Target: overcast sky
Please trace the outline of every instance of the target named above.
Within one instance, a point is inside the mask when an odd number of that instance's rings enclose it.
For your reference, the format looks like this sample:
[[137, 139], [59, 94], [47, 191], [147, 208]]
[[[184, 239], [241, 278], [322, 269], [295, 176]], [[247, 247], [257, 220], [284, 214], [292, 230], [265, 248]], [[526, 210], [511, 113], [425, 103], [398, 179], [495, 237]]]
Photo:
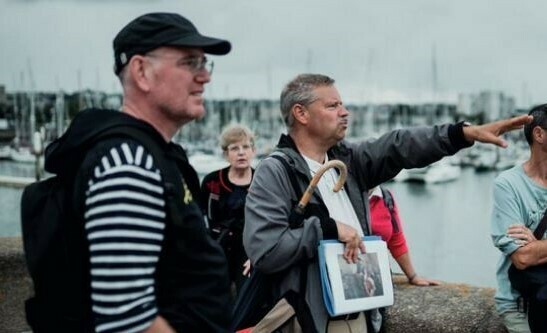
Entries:
[[[208, 98], [277, 98], [283, 85], [298, 73], [311, 71], [327, 74], [335, 78], [343, 98], [348, 102], [426, 102], [436, 99], [455, 103], [458, 93], [473, 93], [482, 90], [498, 90], [515, 97], [519, 106], [547, 101], [547, 1], [485, 0], [404, 0], [398, 1], [362, 0], [152, 0], [0, 0], [0, 84], [6, 85], [8, 91], [31, 89], [53, 91], [60, 89], [71, 92], [81, 87], [119, 92], [120, 88], [112, 72], [112, 38], [125, 24], [138, 15], [153, 11], [175, 11], [189, 18], [203, 34], [230, 39], [234, 50], [226, 57], [215, 57], [215, 73], [207, 92]], [[433, 69], [434, 57], [437, 70], [435, 91]]]

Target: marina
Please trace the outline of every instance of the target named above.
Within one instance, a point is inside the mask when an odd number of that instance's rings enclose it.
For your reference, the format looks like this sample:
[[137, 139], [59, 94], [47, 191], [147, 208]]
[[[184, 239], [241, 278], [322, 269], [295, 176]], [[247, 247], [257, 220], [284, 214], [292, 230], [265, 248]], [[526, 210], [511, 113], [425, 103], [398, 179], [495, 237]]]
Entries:
[[[460, 176], [451, 181], [426, 183], [389, 181], [385, 186], [392, 191], [401, 214], [403, 226], [414, 264], [419, 274], [427, 277], [449, 282], [466, 283], [477, 286], [495, 287], [495, 266], [499, 257], [498, 250], [494, 248], [490, 239], [490, 214], [492, 203], [492, 183], [498, 171], [488, 171], [480, 172], [471, 167], [462, 167]], [[20, 200], [22, 188], [0, 186], [0, 237], [20, 236]], [[34, 172], [34, 165], [0, 160], [0, 173], [12, 177], [23, 177], [14, 179], [32, 179]], [[190, 158], [201, 177], [214, 168], [222, 167], [223, 162], [218, 156], [195, 156]], [[400, 269], [392, 261], [392, 268], [396, 273]]]
[[[350, 113], [345, 137], [353, 141], [373, 139], [392, 129], [470, 122], [474, 126], [527, 113], [531, 107], [545, 102], [545, 83], [541, 74], [546, 62], [542, 52], [544, 24], [541, 15], [545, 3], [451, 2], [377, 2], [371, 1], [233, 2], [113, 1], [3, 1], [1, 36], [4, 47], [0, 73], [0, 234], [2, 238], [0, 300], [0, 332], [37, 332], [30, 307], [24, 305], [33, 288], [25, 262], [32, 263], [26, 242], [26, 259], [21, 242], [21, 196], [27, 184], [51, 176], [44, 171], [44, 147], [61, 136], [82, 109], [132, 110], [159, 129], [170, 129], [155, 122], [165, 117], [143, 117], [141, 111], [162, 110], [173, 123], [177, 115], [169, 108], [203, 102], [206, 110], [172, 137], [172, 131], [163, 136], [184, 145], [191, 164], [196, 168], [200, 177], [228, 165], [218, 144], [218, 136], [230, 123], [243, 123], [257, 134], [255, 168], [272, 150], [285, 127], [280, 111], [287, 83], [299, 73], [322, 73], [335, 79], [341, 103]], [[452, 157], [422, 168], [405, 170], [384, 186], [394, 194], [416, 274], [445, 282], [443, 286], [427, 288], [412, 286], [392, 259], [395, 304], [387, 310], [384, 325], [386, 332], [504, 332], [503, 321], [494, 309], [495, 270], [501, 255], [490, 239], [493, 182], [500, 173], [522, 163], [530, 152], [520, 130], [503, 136], [510, 144], [508, 150], [477, 144]], [[142, 287], [127, 281], [158, 267], [156, 257], [120, 256], [112, 249], [148, 232], [141, 222], [135, 231], [99, 230], [90, 234], [93, 241], [115, 237], [111, 245], [91, 248], [92, 289], [107, 286], [103, 292], [92, 291], [96, 330], [113, 330], [123, 325], [145, 329], [144, 316], [154, 316], [149, 307], [132, 308], [114, 305], [111, 311], [101, 310], [136, 296], [148, 302], [153, 285], [185, 291], [196, 261], [179, 260], [187, 270], [185, 277], [166, 285], [163, 275], [153, 274], [147, 294], [115, 290]], [[120, 49], [114, 33], [132, 18], [150, 12], [177, 12], [195, 23], [202, 34], [229, 40], [232, 50], [225, 58], [205, 44], [192, 45], [202, 50], [178, 59], [164, 58], [141, 38]], [[134, 191], [103, 194], [89, 201], [93, 203], [105, 199], [114, 216], [129, 206], [131, 215], [163, 200], [123, 207], [116, 202], [135, 198]], [[195, 75], [206, 68], [209, 76], [202, 81], [196, 79], [189, 94], [177, 88], [191, 88], [177, 79], [165, 64], [186, 68]], [[196, 267], [197, 277], [190, 290], [202, 296], [195, 305], [211, 308], [220, 302], [203, 302], [202, 298], [221, 299], [221, 293], [199, 292], [208, 279], [198, 279], [205, 272]], [[67, 303], [63, 298], [47, 297], [62, 304], [37, 310], [37, 318], [52, 321]], [[133, 71], [119, 72], [127, 63], [144, 65], [147, 74], [141, 84], [132, 85]], [[59, 293], [34, 281], [37, 294], [43, 290], [72, 299], [77, 292], [63, 292], [80, 280], [69, 278], [72, 283], [60, 283]], [[419, 150], [428, 148], [417, 143], [404, 145], [403, 158], [423, 157]], [[198, 243], [176, 240], [177, 247], [161, 247], [160, 265], [171, 256], [170, 250]], [[451, 130], [438, 141], [445, 152], [459, 135]], [[207, 317], [208, 308], [194, 316], [201, 321], [220, 321], [229, 311]], [[55, 165], [65, 166], [77, 161], [80, 155], [71, 151]], [[298, 103], [310, 111], [318, 96], [309, 96]], [[329, 134], [327, 120], [324, 128], [313, 126], [313, 138]], [[151, 160], [131, 157], [125, 148], [125, 161], [140, 161], [152, 166]], [[131, 101], [141, 87], [150, 100]], [[75, 145], [90, 132], [72, 131]], [[63, 269], [44, 269], [61, 277], [44, 281], [62, 281]], [[140, 251], [155, 241], [146, 235], [145, 245], [130, 246]], [[181, 322], [170, 317], [158, 324], [175, 326]], [[163, 298], [158, 293], [158, 312], [165, 313]], [[54, 216], [48, 213], [41, 219], [47, 226]], [[109, 253], [95, 260], [95, 249]], [[129, 272], [131, 276], [118, 283], [114, 280]], [[132, 267], [147, 260], [145, 270]], [[67, 306], [71, 312], [80, 313], [78, 306]], [[113, 164], [105, 162], [98, 174]], [[143, 61], [131, 63], [134, 54]], [[320, 299], [312, 305], [321, 311]], [[153, 83], [169, 83], [157, 89]], [[104, 212], [101, 207], [87, 215]], [[82, 153], [88, 146], [76, 145]], [[152, 38], [160, 46], [162, 38]], [[93, 274], [102, 275], [96, 283]], [[264, 248], [260, 241], [251, 244]], [[171, 40], [165, 46], [176, 47]], [[407, 143], [413, 139], [400, 136]], [[266, 195], [270, 188], [266, 178]]]
[[454, 180], [458, 178], [461, 174], [461, 169], [460, 165], [454, 165], [445, 161], [440, 161], [430, 165], [423, 168], [414, 169], [408, 170], [403, 170], [395, 177], [395, 181], [414, 181], [428, 183], [435, 183], [446, 182]]
[[[496, 174], [525, 160], [529, 149], [520, 130], [504, 136], [510, 148], [504, 149], [477, 144], [451, 157], [421, 169], [405, 170], [386, 186], [392, 190], [400, 210], [414, 264], [420, 275], [444, 281], [486, 287], [495, 287], [495, 267], [500, 255], [492, 244], [489, 234], [492, 183]], [[4, 122], [2, 147], [9, 152], [0, 162], [0, 237], [20, 236], [20, 199], [23, 185], [42, 175], [43, 159], [40, 155], [45, 145], [61, 135], [69, 121], [79, 109], [94, 107], [119, 109], [122, 97], [86, 90], [72, 94], [33, 94], [15, 93], [6, 95], [12, 111], [10, 120]], [[247, 124], [258, 135], [256, 145], [258, 159], [253, 162], [254, 166], [272, 150], [285, 127], [279, 113], [279, 102], [272, 100], [233, 99], [229, 100], [205, 100], [206, 116], [198, 122], [190, 123], [174, 137], [173, 141], [182, 143], [188, 154], [190, 162], [196, 169], [200, 177], [228, 165], [218, 145], [218, 134], [226, 125], [234, 122]], [[469, 107], [465, 103], [383, 104], [348, 104], [350, 123], [347, 135], [349, 141], [371, 140], [390, 130], [403, 127], [422, 126], [458, 122], [463, 120], [480, 121], [491, 120], [523, 113], [516, 108], [512, 99], [493, 93], [481, 93]], [[392, 261], [392, 269], [399, 273], [399, 269]]]

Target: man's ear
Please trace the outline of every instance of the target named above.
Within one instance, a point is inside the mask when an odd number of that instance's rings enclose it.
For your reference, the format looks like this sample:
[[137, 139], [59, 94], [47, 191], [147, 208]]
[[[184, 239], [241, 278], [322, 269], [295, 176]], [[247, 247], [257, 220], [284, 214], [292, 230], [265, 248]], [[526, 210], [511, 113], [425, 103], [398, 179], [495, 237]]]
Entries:
[[151, 65], [144, 56], [140, 55], [134, 55], [130, 60], [127, 66], [134, 81], [136, 86], [141, 90], [146, 92], [150, 91], [150, 86], [151, 88], [150, 81], [151, 74], [150, 72], [151, 68], [149, 68]]
[[291, 111], [294, 119], [298, 122], [305, 124], [308, 122], [309, 116], [309, 112], [306, 107], [300, 104], [296, 104], [292, 107]]
[[539, 126], [535, 126], [532, 131], [532, 136], [534, 141], [536, 141], [541, 144], [545, 142], [546, 138], [545, 131]]

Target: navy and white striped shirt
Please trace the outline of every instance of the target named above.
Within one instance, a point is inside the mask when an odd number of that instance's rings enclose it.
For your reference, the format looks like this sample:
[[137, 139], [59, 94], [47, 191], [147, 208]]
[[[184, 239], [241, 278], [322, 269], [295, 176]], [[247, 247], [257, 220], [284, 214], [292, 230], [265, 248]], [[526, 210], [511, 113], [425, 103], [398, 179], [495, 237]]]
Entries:
[[155, 300], [154, 275], [162, 244], [166, 215], [160, 171], [154, 165], [153, 157], [139, 144], [130, 141], [116, 146], [103, 156], [95, 167], [86, 192], [85, 211], [85, 228], [90, 247], [92, 310], [94, 314], [96, 332], [138, 332], [147, 329], [158, 314]]

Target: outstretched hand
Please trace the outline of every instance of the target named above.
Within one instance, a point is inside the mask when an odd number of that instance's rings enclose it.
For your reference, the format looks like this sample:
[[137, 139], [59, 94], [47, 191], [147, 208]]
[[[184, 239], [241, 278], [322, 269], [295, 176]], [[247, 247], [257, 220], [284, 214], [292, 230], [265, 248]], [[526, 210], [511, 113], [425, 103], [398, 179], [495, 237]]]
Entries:
[[436, 286], [440, 285], [440, 282], [439, 281], [421, 277], [419, 276], [415, 276], [413, 279], [409, 280], [409, 283], [416, 286]]
[[507, 142], [500, 137], [503, 134], [510, 131], [523, 128], [524, 125], [529, 123], [532, 121], [533, 117], [529, 115], [524, 115], [502, 120], [476, 126], [468, 126], [463, 128], [464, 137], [469, 142], [476, 142], [474, 141], [493, 144], [504, 148], [508, 146]]

